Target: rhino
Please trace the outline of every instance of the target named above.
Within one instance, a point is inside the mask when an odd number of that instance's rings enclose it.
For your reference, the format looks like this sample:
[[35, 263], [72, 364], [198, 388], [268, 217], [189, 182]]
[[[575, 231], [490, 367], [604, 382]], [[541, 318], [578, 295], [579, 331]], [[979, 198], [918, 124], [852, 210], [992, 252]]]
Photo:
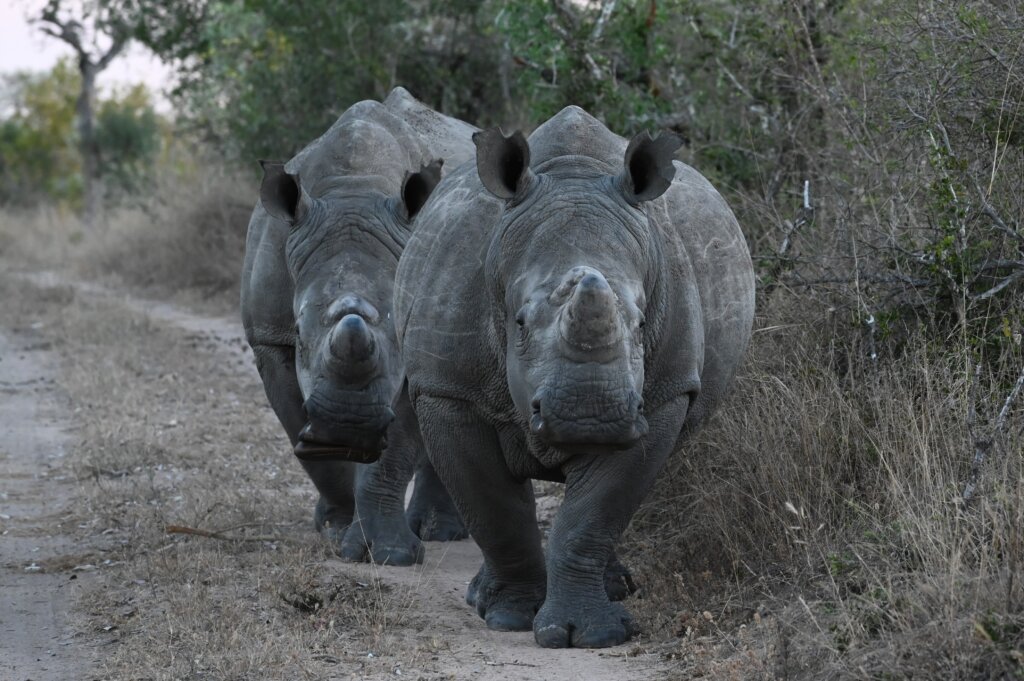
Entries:
[[[526, 137], [493, 129], [475, 133], [476, 158], [444, 178], [421, 211], [396, 275], [394, 313], [411, 398], [430, 458], [483, 553], [484, 563], [468, 589], [467, 599], [492, 630], [531, 630], [543, 647], [604, 647], [624, 643], [637, 629], [626, 607], [612, 600], [605, 583], [618, 540], [669, 457], [707, 419], [726, 392], [748, 344], [753, 320], [755, 283], [750, 255], [738, 222], [720, 195], [698, 171], [673, 159], [681, 141], [674, 135], [641, 133], [627, 142], [579, 107], [567, 107]], [[565, 494], [543, 553], [531, 479], [563, 481]]]
[[[414, 414], [404, 388], [404, 373], [395, 337], [392, 294], [397, 263], [412, 231], [412, 224], [445, 169], [472, 159], [475, 127], [431, 110], [398, 87], [383, 102], [363, 101], [353, 105], [323, 134], [286, 163], [265, 163], [259, 198], [249, 224], [241, 286], [241, 317], [269, 402], [292, 443], [293, 450], [318, 491], [313, 524], [344, 558], [402, 565], [423, 561], [422, 539], [451, 540], [467, 536], [462, 520], [424, 453]], [[415, 468], [416, 485], [409, 509], [405, 511], [405, 492]]]

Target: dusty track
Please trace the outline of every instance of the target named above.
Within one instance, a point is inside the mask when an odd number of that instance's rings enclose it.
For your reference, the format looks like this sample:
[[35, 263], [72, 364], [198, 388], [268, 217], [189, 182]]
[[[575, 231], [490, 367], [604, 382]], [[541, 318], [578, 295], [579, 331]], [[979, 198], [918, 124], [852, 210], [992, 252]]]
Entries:
[[[663, 679], [666, 669], [659, 656], [630, 645], [604, 651], [569, 650], [551, 651], [537, 647], [530, 633], [512, 634], [489, 631], [463, 600], [466, 586], [480, 565], [480, 552], [470, 540], [451, 544], [428, 543], [426, 565], [409, 569], [345, 563], [337, 559], [326, 559], [324, 582], [364, 585], [375, 592], [374, 634], [317, 653], [300, 667], [314, 678], [533, 679]], [[0, 464], [5, 485], [15, 481], [37, 505], [18, 510], [19, 516], [47, 515], [54, 535], [47, 546], [55, 552], [75, 553], [77, 538], [63, 525], [53, 525], [52, 514], [60, 510], [54, 501], [75, 493], [74, 484], [63, 488], [49, 477], [27, 478], [39, 470], [40, 458], [58, 453], [68, 437], [60, 429], [68, 424], [66, 411], [56, 419], [55, 398], [43, 389], [18, 389], [18, 399], [4, 404], [3, 422], [4, 451], [30, 452], [15, 459], [8, 455]], [[66, 613], [68, 573], [57, 575], [31, 575], [38, 589], [23, 596], [2, 625], [24, 633], [12, 643], [27, 654], [9, 658], [22, 679], [82, 678], [75, 656], [61, 655], [61, 641], [67, 641]], [[53, 274], [22, 275], [25, 284], [38, 287], [71, 286], [79, 299], [101, 300], [146, 317], [185, 336], [205, 340], [195, 351], [211, 354], [234, 370], [252, 395], [263, 392], [243, 344], [241, 327], [233, 317], [207, 317], [161, 302], [143, 300], [91, 284], [68, 282]], [[58, 364], [44, 350], [36, 350], [13, 363], [0, 363], [0, 371], [11, 372], [0, 381], [17, 382], [32, 376], [48, 376], [51, 381]], [[28, 667], [29, 657], [54, 648], [58, 651], [50, 664], [56, 675], [47, 677]], [[179, 538], [175, 546], [186, 561], [189, 551], [208, 550], [217, 540]], [[11, 430], [8, 426], [33, 422], [33, 414], [49, 411], [50, 428]], [[23, 567], [32, 549], [25, 545], [10, 559], [5, 548], [5, 561]], [[9, 568], [4, 577], [26, 582], [30, 577]], [[316, 543], [306, 526], [296, 530], [305, 543]], [[277, 426], [271, 411], [264, 407], [264, 420], [270, 429]], [[0, 348], [19, 347], [2, 336]], [[19, 445], [30, 435], [38, 442], [35, 446]], [[312, 499], [311, 487], [301, 492]], [[134, 645], [128, 637], [120, 645]], [[30, 335], [21, 344], [32, 344]], [[42, 540], [32, 539], [33, 548]]]
[[49, 573], [47, 563], [81, 550], [67, 527], [67, 497], [75, 489], [64, 472], [71, 416], [54, 383], [58, 359], [32, 328], [0, 329], [0, 452], [0, 526], [3, 561], [0, 576], [0, 679], [43, 681], [75, 678], [81, 670], [68, 625], [67, 611], [77, 585], [78, 573], [73, 571], [74, 581], [65, 575]]

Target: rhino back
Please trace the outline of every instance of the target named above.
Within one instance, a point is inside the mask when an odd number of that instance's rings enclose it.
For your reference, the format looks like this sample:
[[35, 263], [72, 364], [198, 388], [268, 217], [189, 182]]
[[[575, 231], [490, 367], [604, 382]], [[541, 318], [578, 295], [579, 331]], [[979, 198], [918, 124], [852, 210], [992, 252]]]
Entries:
[[364, 101], [355, 104], [343, 113], [331, 128], [304, 149], [285, 165], [288, 172], [298, 173], [307, 192], [314, 197], [322, 196], [331, 189], [333, 180], [348, 177], [377, 177], [383, 180], [382, 190], [397, 195], [406, 172], [418, 169], [427, 155], [427, 151], [417, 138], [412, 128], [379, 102]]
[[458, 119], [437, 112], [413, 97], [405, 88], [395, 87], [384, 101], [384, 106], [396, 116], [410, 127], [421, 145], [425, 148], [428, 162], [436, 158], [444, 159], [446, 168], [453, 170], [475, 156], [475, 148], [472, 142], [472, 135], [479, 129]]
[[586, 156], [607, 163], [616, 168], [621, 167], [627, 145], [626, 140], [608, 129], [603, 123], [578, 106], [568, 106], [536, 129], [529, 137], [531, 157], [531, 166], [535, 167], [553, 159], [566, 156]]
[[690, 166], [675, 161], [676, 174], [671, 187], [661, 198], [648, 204], [646, 208], [651, 223], [661, 231], [666, 263], [689, 262], [689, 272], [670, 268], [670, 276], [680, 285], [680, 277], [693, 278], [699, 296], [700, 322], [703, 328], [703, 360], [700, 395], [687, 413], [686, 430], [694, 430], [713, 410], [728, 388], [749, 342], [753, 320], [755, 283], [752, 264], [746, 242], [739, 225], [724, 199], [702, 175]]

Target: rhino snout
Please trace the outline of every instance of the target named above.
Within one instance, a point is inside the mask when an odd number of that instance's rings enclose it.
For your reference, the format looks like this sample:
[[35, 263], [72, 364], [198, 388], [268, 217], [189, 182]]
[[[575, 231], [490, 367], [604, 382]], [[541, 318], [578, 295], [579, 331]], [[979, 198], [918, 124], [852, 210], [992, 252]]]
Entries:
[[340, 361], [354, 365], [364, 364], [371, 361], [375, 357], [376, 343], [372, 332], [363, 318], [357, 314], [348, 314], [339, 321], [330, 332], [329, 344], [332, 355]]
[[297, 457], [304, 460], [342, 460], [367, 463], [375, 462], [387, 446], [387, 427], [396, 419], [393, 410], [384, 405], [352, 403], [346, 407], [340, 403], [326, 408], [307, 400], [305, 407], [309, 420], [299, 433], [294, 452]]

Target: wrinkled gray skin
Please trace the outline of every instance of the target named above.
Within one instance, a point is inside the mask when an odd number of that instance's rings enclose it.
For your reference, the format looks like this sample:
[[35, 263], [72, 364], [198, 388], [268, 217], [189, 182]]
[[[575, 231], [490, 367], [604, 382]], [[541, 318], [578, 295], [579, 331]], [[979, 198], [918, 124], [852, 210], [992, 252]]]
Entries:
[[[269, 400], [320, 496], [314, 512], [315, 526], [345, 558], [403, 565], [422, 561], [422, 539], [448, 540], [466, 537], [465, 527], [424, 453], [417, 425], [404, 388], [404, 374], [396, 343], [392, 305], [394, 274], [417, 212], [440, 178], [442, 166], [453, 168], [473, 156], [472, 126], [434, 112], [397, 87], [383, 103], [368, 100], [351, 106], [327, 132], [285, 165], [265, 163], [261, 197], [250, 221], [242, 280], [241, 312], [245, 329]], [[417, 464], [415, 492], [406, 518], [403, 494]]]
[[[672, 135], [639, 136], [628, 144], [578, 107], [568, 107], [536, 130], [528, 141], [492, 130], [476, 134], [477, 162], [466, 164], [442, 181], [420, 214], [396, 277], [395, 312], [411, 397], [430, 457], [486, 558], [466, 597], [493, 630], [534, 630], [537, 642], [544, 647], [603, 647], [626, 642], [634, 628], [626, 608], [610, 599], [604, 584], [616, 543], [668, 458], [706, 418], [726, 391], [749, 340], [754, 308], [754, 276], [746, 243], [733, 214], [713, 187], [695, 170], [671, 159], [679, 143]], [[553, 526], [545, 560], [534, 512], [531, 478], [564, 481], [566, 497]]]

